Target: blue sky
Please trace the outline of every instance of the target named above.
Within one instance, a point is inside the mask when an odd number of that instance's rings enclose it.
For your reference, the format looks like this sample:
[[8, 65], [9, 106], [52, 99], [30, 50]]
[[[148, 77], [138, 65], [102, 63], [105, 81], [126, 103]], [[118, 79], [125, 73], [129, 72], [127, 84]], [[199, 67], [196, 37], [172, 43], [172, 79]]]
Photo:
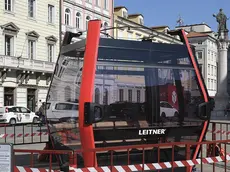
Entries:
[[[195, 24], [199, 23], [204, 22], [209, 25], [212, 29], [216, 31], [217, 23], [214, 17], [212, 17], [212, 13], [218, 13], [219, 9], [223, 8], [225, 14], [230, 17], [230, 0], [173, 0], [175, 1], [165, 0], [158, 1], [156, 0], [114, 0], [115, 6], [127, 6], [129, 14], [134, 13], [141, 13], [144, 17], [144, 21], [146, 26], [151, 26], [168, 25], [172, 30], [176, 25], [176, 21], [179, 15], [180, 14], [184, 21], [184, 24]], [[228, 22], [228, 29], [230, 29], [230, 19]]]

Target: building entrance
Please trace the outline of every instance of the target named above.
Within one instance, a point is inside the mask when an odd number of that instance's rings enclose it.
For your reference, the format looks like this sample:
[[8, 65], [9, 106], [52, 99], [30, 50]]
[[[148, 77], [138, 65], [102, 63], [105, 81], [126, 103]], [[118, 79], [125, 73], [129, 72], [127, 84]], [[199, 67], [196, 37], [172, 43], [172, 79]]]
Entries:
[[36, 100], [35, 102], [36, 96], [36, 89], [27, 89], [27, 109], [28, 107], [31, 111], [35, 112], [35, 110], [36, 102], [35, 104]]
[[4, 106], [10, 106], [14, 105], [14, 89], [16, 88], [8, 87], [4, 87]]

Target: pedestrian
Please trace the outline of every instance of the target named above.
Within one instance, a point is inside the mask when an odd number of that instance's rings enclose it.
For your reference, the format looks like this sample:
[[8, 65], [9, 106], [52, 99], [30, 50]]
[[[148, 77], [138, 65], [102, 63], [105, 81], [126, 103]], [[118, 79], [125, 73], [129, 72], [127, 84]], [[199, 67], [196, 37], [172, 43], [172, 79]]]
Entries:
[[46, 108], [46, 104], [47, 103], [43, 102], [38, 111], [38, 116], [39, 114], [40, 120], [43, 122], [41, 123], [45, 122], [45, 118]]

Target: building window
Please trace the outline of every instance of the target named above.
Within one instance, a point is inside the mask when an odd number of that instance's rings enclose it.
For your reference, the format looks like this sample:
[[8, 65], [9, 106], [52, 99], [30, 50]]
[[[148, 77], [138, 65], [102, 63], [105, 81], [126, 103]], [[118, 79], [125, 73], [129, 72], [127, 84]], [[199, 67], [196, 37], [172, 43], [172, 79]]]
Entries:
[[214, 80], [214, 89], [215, 91], [217, 87], [216, 84], [216, 80]]
[[214, 68], [214, 75], [215, 77], [217, 73], [216, 69], [216, 65]]
[[144, 25], [143, 19], [141, 17], [140, 19], [140, 24], [143, 25]]
[[202, 41], [198, 41], [198, 44], [202, 44]]
[[128, 101], [131, 102], [132, 102], [132, 90], [128, 90]]
[[128, 32], [128, 40], [132, 40], [133, 38], [133, 33]]
[[104, 105], [108, 105], [108, 89], [104, 89], [103, 102]]
[[36, 5], [36, 1], [34, 0], [28, 0], [28, 16], [32, 18], [35, 18]]
[[88, 28], [88, 22], [90, 21], [90, 17], [88, 15], [86, 18], [86, 31]]
[[5, 0], [5, 10], [9, 11], [13, 11], [13, 0]]
[[211, 81], [211, 90], [213, 90], [213, 78]]
[[15, 88], [8, 87], [4, 87], [4, 106], [13, 106], [14, 104], [14, 90]]
[[199, 68], [201, 75], [202, 73], [202, 66], [203, 65], [199, 64]]
[[200, 59], [202, 59], [202, 52], [198, 52], [197, 54], [197, 58]]
[[[104, 24], [104, 29], [107, 29], [108, 27], [108, 23], [106, 21]], [[105, 30], [105, 33], [107, 33], [107, 30]]]
[[9, 35], [5, 35], [5, 55], [9, 56], [13, 56], [13, 51], [14, 37]]
[[123, 89], [119, 89], [119, 101], [124, 101], [124, 90]]
[[125, 33], [121, 30], [118, 30], [118, 39], [123, 39], [123, 33]]
[[100, 102], [100, 91], [97, 87], [95, 90], [95, 103], [99, 104]]
[[210, 65], [208, 65], [208, 75], [210, 75]]
[[101, 0], [96, 0], [95, 4], [97, 5], [95, 6], [100, 6], [99, 2], [100, 3], [99, 1]]
[[[28, 87], [27, 92], [27, 108], [33, 111], [34, 113], [36, 105], [36, 99], [35, 101], [36, 97], [36, 89], [29, 89]], [[27, 109], [24, 109], [24, 111], [27, 111]], [[23, 110], [22, 107], [21, 110]]]
[[49, 4], [48, 5], [48, 22], [50, 23], [54, 23], [54, 6]]
[[32, 60], [35, 59], [36, 44], [35, 40], [28, 40], [28, 58]]
[[127, 18], [128, 16], [126, 11], [123, 11], [122, 14], [123, 14], [123, 18]]
[[69, 26], [70, 24], [70, 10], [67, 8], [65, 11], [65, 25]]
[[53, 62], [54, 56], [54, 45], [52, 44], [48, 44], [48, 60], [49, 62]]
[[141, 94], [140, 90], [137, 90], [137, 102], [140, 103]]
[[65, 92], [64, 93], [65, 97], [65, 101], [70, 101], [71, 99], [71, 94], [72, 90], [71, 90], [70, 86], [66, 86], [64, 90]]
[[104, 8], [107, 9], [108, 9], [108, 0], [104, 0]]
[[81, 15], [78, 11], [76, 14], [76, 28], [80, 29], [78, 28], [80, 28], [80, 19]]
[[213, 77], [213, 66], [211, 64], [211, 74]]
[[210, 79], [208, 79], [208, 89], [210, 89]]

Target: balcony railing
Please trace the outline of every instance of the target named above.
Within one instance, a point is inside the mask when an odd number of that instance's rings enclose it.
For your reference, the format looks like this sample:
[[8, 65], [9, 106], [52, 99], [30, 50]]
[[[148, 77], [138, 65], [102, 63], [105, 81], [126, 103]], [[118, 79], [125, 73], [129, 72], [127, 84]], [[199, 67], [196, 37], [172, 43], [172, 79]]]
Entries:
[[37, 60], [33, 60], [24, 58], [20, 58], [8, 56], [0, 55], [0, 67], [18, 69], [28, 70], [33, 71], [48, 72], [52, 73], [53, 72], [55, 67], [55, 63], [51, 62]]

